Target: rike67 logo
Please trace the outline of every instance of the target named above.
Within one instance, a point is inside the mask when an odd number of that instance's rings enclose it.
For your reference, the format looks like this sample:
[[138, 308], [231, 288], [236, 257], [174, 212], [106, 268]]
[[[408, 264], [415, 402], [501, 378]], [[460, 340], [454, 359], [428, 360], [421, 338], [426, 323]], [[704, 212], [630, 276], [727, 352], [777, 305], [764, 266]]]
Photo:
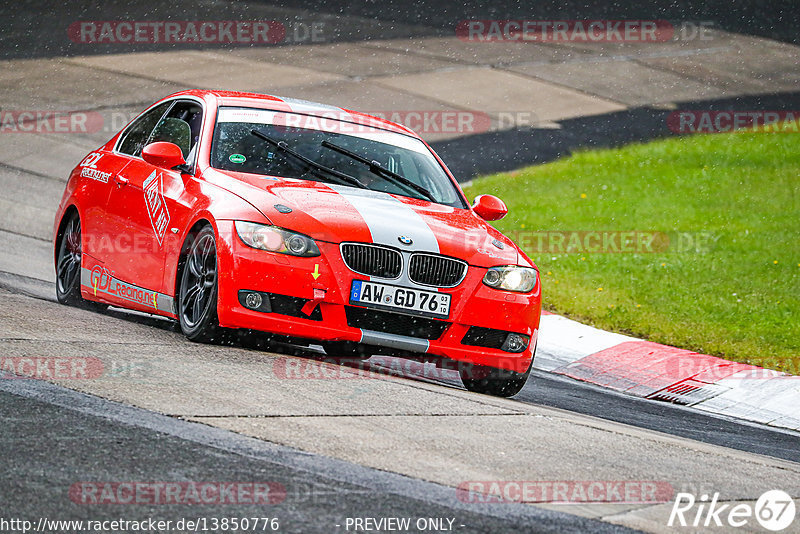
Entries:
[[692, 493], [677, 493], [675, 501], [667, 525], [671, 527], [730, 527], [737, 528], [753, 526], [753, 518], [762, 528], [775, 532], [783, 531], [793, 524], [796, 514], [796, 505], [791, 496], [782, 490], [770, 490], [762, 494], [754, 504], [746, 503], [735, 504], [720, 502], [719, 493], [714, 493], [709, 500], [709, 494], [701, 495], [698, 500]]

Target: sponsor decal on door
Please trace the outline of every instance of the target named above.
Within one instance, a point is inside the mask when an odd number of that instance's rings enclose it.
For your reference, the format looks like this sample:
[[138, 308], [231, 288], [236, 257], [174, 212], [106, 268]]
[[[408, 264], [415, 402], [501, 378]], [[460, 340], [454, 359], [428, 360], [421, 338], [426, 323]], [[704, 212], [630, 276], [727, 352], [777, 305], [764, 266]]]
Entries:
[[143, 187], [145, 201], [150, 221], [159, 245], [163, 245], [163, 240], [170, 220], [170, 216], [164, 199], [163, 192], [162, 175], [154, 170], [144, 182]]

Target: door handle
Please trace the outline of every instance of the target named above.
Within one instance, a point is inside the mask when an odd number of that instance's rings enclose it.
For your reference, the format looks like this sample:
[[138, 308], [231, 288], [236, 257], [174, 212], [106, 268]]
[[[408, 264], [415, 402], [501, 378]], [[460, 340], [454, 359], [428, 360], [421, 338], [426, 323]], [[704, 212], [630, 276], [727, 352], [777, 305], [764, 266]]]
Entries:
[[114, 180], [118, 187], [120, 187], [128, 184], [129, 183], [129, 179], [127, 177], [117, 174], [114, 175]]

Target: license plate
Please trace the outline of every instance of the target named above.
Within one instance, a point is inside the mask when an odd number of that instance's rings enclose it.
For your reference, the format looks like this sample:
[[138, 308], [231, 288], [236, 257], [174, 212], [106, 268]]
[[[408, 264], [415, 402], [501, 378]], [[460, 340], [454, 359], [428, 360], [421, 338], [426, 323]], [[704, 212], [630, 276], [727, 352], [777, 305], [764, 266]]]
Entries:
[[444, 293], [420, 290], [359, 280], [353, 280], [350, 296], [350, 303], [373, 308], [397, 311], [413, 315], [426, 316], [447, 319], [449, 314], [451, 295]]

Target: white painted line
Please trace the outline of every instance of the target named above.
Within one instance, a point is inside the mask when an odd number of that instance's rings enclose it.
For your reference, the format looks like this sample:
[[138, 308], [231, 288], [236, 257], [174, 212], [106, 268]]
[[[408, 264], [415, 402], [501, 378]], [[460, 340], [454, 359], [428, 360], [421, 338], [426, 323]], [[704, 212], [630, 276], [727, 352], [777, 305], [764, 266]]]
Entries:
[[[793, 376], [769, 369], [754, 369], [740, 372], [711, 384], [693, 380], [688, 376], [676, 381], [675, 386], [661, 389], [653, 396], [662, 401], [683, 403], [702, 411], [768, 425], [800, 431], [800, 376]], [[574, 362], [626, 342], [641, 340], [620, 334], [605, 331], [556, 315], [547, 314], [541, 317], [539, 339], [534, 365], [534, 369], [559, 374]], [[636, 393], [626, 392], [634, 396], [645, 397], [642, 388], [638, 388]]]
[[624, 335], [605, 331], [556, 315], [542, 315], [540, 322], [540, 328], [534, 368], [545, 371], [552, 371], [585, 357], [625, 342], [639, 340]]

